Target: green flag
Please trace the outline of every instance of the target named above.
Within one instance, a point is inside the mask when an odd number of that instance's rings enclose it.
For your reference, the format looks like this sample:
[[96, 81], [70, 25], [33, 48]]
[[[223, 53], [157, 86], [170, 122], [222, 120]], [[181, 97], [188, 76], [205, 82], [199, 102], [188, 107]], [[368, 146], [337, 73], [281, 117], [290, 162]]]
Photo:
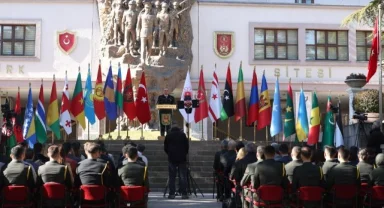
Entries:
[[42, 144], [46, 143], [47, 139], [46, 122], [46, 118], [44, 106], [44, 99], [43, 84], [41, 84], [40, 92], [39, 95], [39, 99], [37, 104], [35, 120], [35, 129], [38, 142]]
[[120, 64], [118, 70], [117, 82], [115, 94], [115, 101], [118, 109], [119, 115], [123, 107], [123, 103], [122, 86], [122, 82], [121, 69]]
[[287, 138], [290, 136], [291, 136], [296, 133], [295, 123], [294, 112], [293, 101], [293, 97], [291, 85], [289, 82], [288, 89], [288, 90], [286, 102], [286, 110], [284, 124], [284, 137]]
[[234, 111], [233, 94], [232, 90], [231, 71], [229, 65], [228, 66], [227, 71], [227, 75], [226, 80], [225, 87], [223, 95], [223, 108], [221, 109], [220, 118], [221, 120], [225, 120], [234, 115]]
[[322, 145], [323, 147], [327, 145], [333, 146], [334, 144], [334, 143], [335, 123], [333, 113], [331, 107], [331, 98], [332, 97], [328, 96], [327, 108], [327, 112], [324, 121], [324, 127], [322, 141]]

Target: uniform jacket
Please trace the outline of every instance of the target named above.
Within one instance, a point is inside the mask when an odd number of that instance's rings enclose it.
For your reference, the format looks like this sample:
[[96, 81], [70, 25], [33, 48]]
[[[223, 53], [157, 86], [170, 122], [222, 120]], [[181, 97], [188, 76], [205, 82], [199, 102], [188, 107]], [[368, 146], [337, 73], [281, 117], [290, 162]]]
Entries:
[[361, 182], [364, 183], [368, 183], [370, 175], [373, 170], [373, 165], [363, 161], [362, 161], [358, 163], [357, 166], [360, 173]]
[[28, 186], [30, 189], [35, 187], [36, 183], [36, 176], [33, 172], [34, 170], [32, 166], [23, 162], [23, 161], [12, 160], [7, 166], [3, 172], [4, 180], [4, 185], [21, 185]]
[[147, 167], [142, 165], [135, 162], [129, 162], [117, 170], [120, 183], [121, 186], [145, 186], [149, 188], [148, 176]]
[[[250, 181], [251, 183], [251, 179], [255, 171], [255, 169], [258, 163], [262, 162], [264, 160], [259, 160], [255, 162], [247, 165], [247, 167], [244, 173], [244, 175], [240, 183], [241, 186], [247, 185]], [[253, 185], [253, 182], [252, 183]]]
[[236, 151], [234, 150], [230, 150], [225, 153], [226, 154], [221, 155], [220, 159], [220, 163], [222, 164], [224, 175], [228, 177], [231, 171], [232, 167], [232, 166], [235, 162], [236, 158]]
[[373, 170], [370, 175], [369, 185], [372, 186], [384, 186], [384, 166], [379, 166]]
[[63, 184], [68, 188], [72, 188], [73, 180], [70, 171], [69, 167], [66, 165], [59, 164], [58, 162], [54, 161], [50, 161], [48, 162], [47, 162], [38, 169], [38, 184], [41, 185], [45, 183], [52, 182]]
[[327, 178], [326, 185], [327, 189], [331, 189], [334, 185], [345, 184], [356, 185], [359, 187], [361, 182], [360, 181], [360, 174], [357, 168], [357, 167], [351, 165], [347, 162], [342, 162], [330, 170], [327, 176]]
[[278, 162], [273, 159], [267, 159], [257, 164], [254, 175], [252, 176], [253, 186], [256, 190], [259, 186], [264, 185], [276, 185], [281, 186], [286, 189], [288, 182], [288, 178], [287, 180], [284, 164], [280, 162]]
[[75, 180], [75, 184], [76, 186], [85, 185], [103, 185], [109, 187], [113, 185], [110, 181], [113, 181], [112, 177], [108, 168], [108, 166], [109, 162], [103, 162], [97, 159], [86, 159], [82, 161], [81, 161], [78, 166], [76, 170], [77, 175], [77, 179]]
[[309, 162], [304, 162], [301, 166], [297, 166], [294, 170], [293, 174], [292, 187], [292, 193], [295, 193], [300, 187], [305, 186], [323, 186], [323, 177], [322, 168]]
[[292, 183], [293, 178], [293, 174], [295, 169], [303, 164], [301, 160], [294, 160], [285, 165], [285, 169], [286, 171], [287, 177], [290, 183]]
[[324, 176], [324, 179], [327, 180], [327, 176], [330, 170], [334, 168], [337, 164], [338, 166], [338, 160], [336, 159], [330, 159], [332, 160], [327, 160], [323, 163], [322, 168]]

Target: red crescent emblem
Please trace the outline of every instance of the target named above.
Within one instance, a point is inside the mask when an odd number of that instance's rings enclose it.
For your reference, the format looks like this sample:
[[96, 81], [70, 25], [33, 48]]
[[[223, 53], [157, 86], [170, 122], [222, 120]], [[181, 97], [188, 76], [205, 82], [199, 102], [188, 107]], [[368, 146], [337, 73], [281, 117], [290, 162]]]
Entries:
[[64, 53], [69, 54], [73, 51], [76, 45], [76, 36], [74, 32], [66, 31], [61, 31], [63, 32], [58, 32], [58, 46]]

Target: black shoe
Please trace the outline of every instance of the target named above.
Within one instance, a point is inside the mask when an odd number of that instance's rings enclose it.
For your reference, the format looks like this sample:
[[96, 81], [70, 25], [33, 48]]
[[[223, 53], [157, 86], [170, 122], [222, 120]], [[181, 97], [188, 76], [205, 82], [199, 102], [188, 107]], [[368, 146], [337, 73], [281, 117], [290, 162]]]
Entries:
[[168, 195], [168, 199], [175, 199], [175, 195], [170, 195], [172, 194]]
[[189, 196], [187, 195], [182, 195], [182, 199], [189, 199]]

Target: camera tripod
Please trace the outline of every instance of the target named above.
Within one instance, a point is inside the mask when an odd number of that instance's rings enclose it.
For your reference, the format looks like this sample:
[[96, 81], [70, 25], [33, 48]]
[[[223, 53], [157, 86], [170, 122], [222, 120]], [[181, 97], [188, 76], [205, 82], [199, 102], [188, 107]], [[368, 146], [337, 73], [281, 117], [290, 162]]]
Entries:
[[364, 121], [359, 119], [358, 126], [356, 134], [355, 145], [357, 147], [359, 147], [359, 138], [362, 132], [363, 132], [364, 139], [367, 139], [367, 136], [364, 125]]
[[[186, 190], [189, 195], [192, 195], [192, 192], [197, 198], [197, 190], [204, 198], [204, 194], [203, 193], [194, 179], [191, 174], [191, 170], [190, 169], [189, 164], [187, 165], [186, 186], [187, 184]], [[169, 187], [169, 178], [168, 176], [166, 184], [164, 189], [163, 196], [165, 198], [167, 192]], [[177, 168], [177, 173], [179, 179], [180, 177], [180, 173], [179, 168]], [[179, 190], [174, 194], [177, 195], [181, 195], [180, 190]]]

